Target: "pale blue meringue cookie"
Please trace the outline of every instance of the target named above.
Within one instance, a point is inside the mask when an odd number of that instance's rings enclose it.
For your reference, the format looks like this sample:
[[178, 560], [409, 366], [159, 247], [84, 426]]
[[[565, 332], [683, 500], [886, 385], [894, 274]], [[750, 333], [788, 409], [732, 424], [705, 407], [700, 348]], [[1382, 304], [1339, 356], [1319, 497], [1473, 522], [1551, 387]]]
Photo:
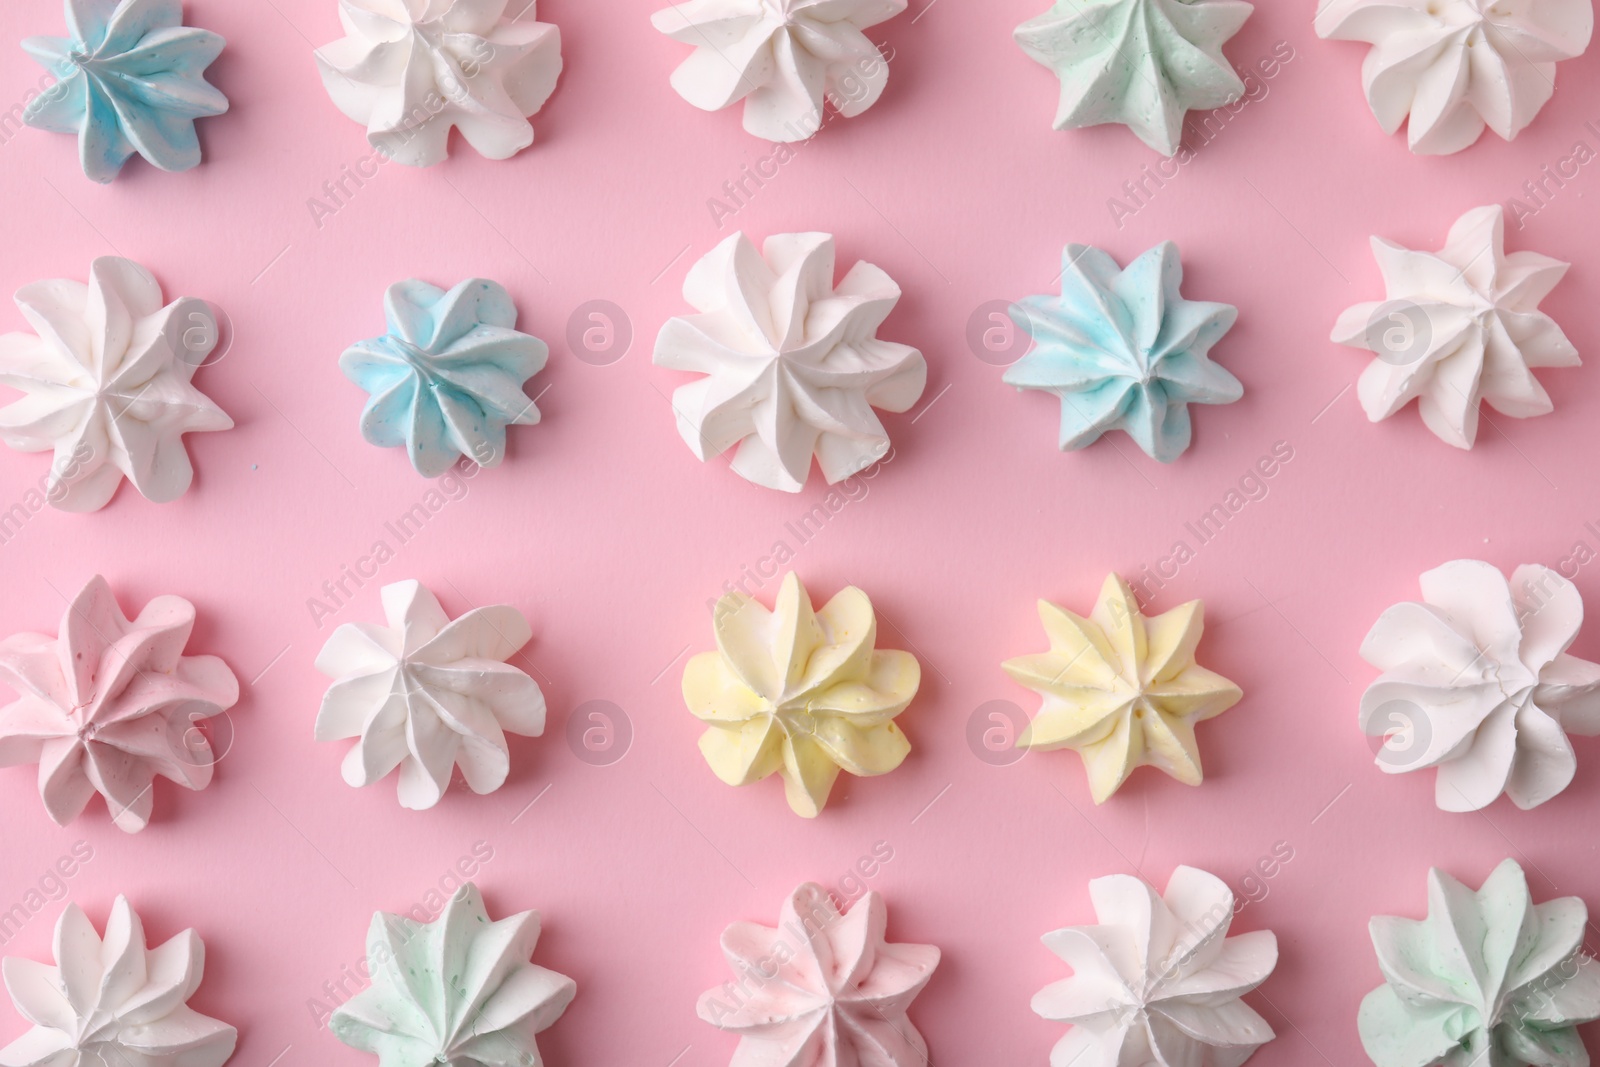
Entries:
[[1033, 338], [1036, 347], [1007, 370], [1003, 380], [1020, 388], [1052, 392], [1061, 399], [1060, 448], [1064, 451], [1086, 447], [1108, 430], [1124, 429], [1147, 454], [1162, 462], [1172, 462], [1188, 448], [1192, 434], [1188, 403], [1227, 404], [1241, 398], [1244, 387], [1231, 373], [1208, 358], [1207, 352], [1234, 325], [1238, 309], [1226, 304], [1185, 300], [1180, 294], [1182, 271], [1178, 247], [1167, 241], [1141, 255], [1124, 270], [1106, 252], [1088, 245], [1066, 246], [1061, 296], [1030, 296], [1010, 308], [1011, 318]]
[[440, 476], [463, 455], [483, 467], [497, 466], [504, 458], [507, 425], [533, 425], [539, 421], [539, 411], [521, 386], [545, 366], [549, 349], [543, 341], [515, 330], [517, 313], [508, 292], [496, 282], [472, 278], [447, 291], [415, 279], [391, 285], [385, 297], [387, 334], [352, 345], [339, 359], [342, 372], [371, 395], [360, 420], [364, 438], [379, 447], [405, 447], [413, 466], [426, 477]]
[[39, 129], [78, 135], [81, 163], [87, 177], [109, 184], [134, 152], [164, 171], [186, 171], [201, 163], [201, 150], [194, 126], [196, 118], [220, 115], [228, 110], [228, 98], [205, 80], [204, 72], [223, 50], [225, 39], [213, 32], [183, 26], [181, 0], [64, 0], [69, 38], [33, 37], [24, 40], [21, 47], [59, 80], [28, 104], [23, 114], [24, 123]]

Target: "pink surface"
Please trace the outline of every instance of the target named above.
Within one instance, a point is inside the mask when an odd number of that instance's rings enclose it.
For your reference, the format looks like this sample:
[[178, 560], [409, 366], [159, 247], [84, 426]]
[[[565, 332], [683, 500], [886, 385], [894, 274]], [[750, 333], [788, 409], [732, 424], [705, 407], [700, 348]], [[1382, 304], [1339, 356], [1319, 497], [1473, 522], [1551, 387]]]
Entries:
[[[1493, 415], [1470, 454], [1427, 434], [1413, 410], [1373, 427], [1348, 390], [1365, 358], [1325, 339], [1341, 308], [1382, 294], [1367, 235], [1435, 249], [1462, 210], [1511, 198], [1581, 141], [1600, 146], [1600, 54], [1561, 65], [1557, 97], [1514, 146], [1490, 137], [1455, 158], [1416, 158], [1378, 130], [1360, 95], [1361, 46], [1316, 41], [1310, 3], [1262, 6], [1227, 52], [1241, 69], [1293, 49], [1260, 94], [1119, 229], [1106, 202], [1158, 159], [1123, 128], [1053, 133], [1054, 81], [1009, 40], [1044, 0], [941, 0], [879, 28], [894, 57], [887, 95], [863, 118], [831, 122], [720, 228], [706, 202], [772, 150], [741, 132], [737, 112], [697, 113], [666, 85], [685, 50], [650, 30], [650, 3], [544, 0], [538, 15], [561, 26], [568, 69], [525, 154], [487, 163], [458, 142], [448, 164], [421, 172], [388, 165], [319, 225], [307, 202], [372, 151], [323, 93], [309, 51], [339, 36], [334, 0], [191, 1], [188, 19], [229, 39], [213, 73], [234, 109], [201, 125], [207, 163], [179, 176], [134, 161], [109, 189], [82, 177], [71, 137], [0, 128], [0, 291], [48, 277], [85, 278], [91, 257], [119, 252], [150, 266], [171, 296], [200, 295], [231, 313], [233, 349], [196, 379], [239, 423], [234, 431], [190, 437], [197, 484], [180, 502], [156, 507], [125, 487], [101, 514], [37, 513], [0, 546], [0, 630], [55, 630], [65, 597], [101, 571], [131, 611], [162, 592], [188, 596], [201, 612], [191, 651], [221, 654], [246, 684], [215, 784], [197, 795], [161, 783], [152, 827], [132, 838], [112, 829], [101, 804], [66, 830], [47, 822], [29, 769], [0, 772], [0, 909], [21, 901], [80, 840], [94, 851], [66, 888], [101, 923], [116, 892], [129, 893], [155, 938], [194, 924], [208, 943], [207, 981], [193, 1004], [240, 1027], [240, 1065], [370, 1063], [318, 1026], [310, 1003], [359, 959], [371, 911], [420, 904], [466, 856], [495, 914], [537, 906], [547, 920], [537, 959], [578, 979], [578, 1001], [541, 1042], [551, 1064], [726, 1064], [735, 1042], [695, 1019], [695, 996], [728, 977], [716, 940], [729, 920], [774, 920], [784, 894], [807, 878], [835, 887], [876, 848], [893, 852], [866, 883], [889, 897], [891, 938], [939, 944], [945, 961], [912, 1012], [939, 1064], [1042, 1064], [1062, 1029], [1028, 1010], [1033, 991], [1067, 972], [1037, 941], [1045, 930], [1090, 920], [1088, 878], [1135, 870], [1161, 885], [1179, 862], [1211, 869], [1251, 898], [1235, 929], [1275, 929], [1283, 959], [1254, 1002], [1281, 1035], [1253, 1064], [1361, 1063], [1355, 1008], [1379, 977], [1364, 926], [1378, 912], [1420, 916], [1430, 864], [1477, 883], [1507, 854], [1527, 867], [1536, 897], [1600, 894], [1592, 814], [1600, 800], [1600, 745], [1582, 739], [1573, 787], [1537, 811], [1436, 812], [1430, 773], [1385, 778], [1355, 724], [1364, 630], [1429, 567], [1456, 557], [1561, 564], [1579, 542], [1600, 550], [1600, 503], [1592, 487], [1600, 398], [1593, 367], [1543, 373], [1556, 413], [1522, 423]], [[883, 335], [925, 351], [931, 383], [917, 410], [888, 418], [894, 457], [803, 544], [788, 526], [825, 499], [825, 485], [793, 497], [748, 486], [717, 462], [701, 466], [677, 438], [665, 394], [685, 379], [651, 367], [648, 354], [690, 263], [738, 226], [753, 235], [814, 228], [838, 234], [842, 264], [869, 258], [906, 290]], [[776, 779], [736, 792], [711, 777], [677, 690], [684, 655], [711, 645], [707, 599], [766, 562], [781, 540], [817, 598], [857, 582], [881, 608], [880, 643], [919, 654], [925, 686], [902, 722], [915, 751], [891, 777], [842, 782], [820, 820], [789, 813]], [[511, 602], [534, 621], [530, 662], [552, 706], [545, 737], [514, 741], [512, 780], [488, 798], [457, 789], [426, 814], [400, 810], [390, 781], [358, 793], [339, 780], [342, 745], [314, 745], [310, 728], [325, 682], [311, 664], [334, 623], [380, 619], [379, 584], [420, 577], [455, 614], [476, 603]], [[1119, 433], [1079, 454], [1057, 454], [1054, 401], [1013, 391], [967, 345], [968, 320], [983, 303], [1051, 290], [1065, 242], [1101, 244], [1123, 261], [1169, 237], [1184, 249], [1187, 296], [1239, 304], [1239, 325], [1213, 353], [1247, 388], [1238, 405], [1197, 409], [1194, 449], [1171, 468], [1147, 460]], [[1035, 598], [1087, 611], [1106, 572], [1154, 570], [1180, 540], [1198, 551], [1152, 598], [1155, 610], [1203, 596], [1209, 620], [1201, 661], [1242, 684], [1245, 701], [1200, 730], [1207, 782], [1196, 791], [1146, 769], [1097, 810], [1072, 753], [1038, 754], [995, 768], [968, 749], [968, 721], [986, 701], [1036, 702], [999, 671], [1001, 659], [1044, 647]], [[528, 330], [552, 342], [538, 427], [512, 430], [509, 462], [460, 487], [403, 546], [385, 526], [429, 491], [398, 451], [369, 447], [356, 429], [363, 395], [337, 371], [342, 348], [381, 331], [383, 288], [409, 276], [446, 286], [476, 274], [507, 285]], [[1583, 354], [1600, 351], [1594, 316], [1600, 169], [1586, 166], [1510, 242], [1576, 263], [1546, 306]], [[0, 102], [20, 101], [39, 76], [15, 42], [63, 27], [59, 0], [14, 0], [0, 8]], [[626, 309], [634, 344], [610, 366], [579, 360], [564, 340], [575, 308], [601, 298]], [[609, 700], [631, 721], [632, 749], [609, 767], [580, 761], [566, 739], [574, 707]], [[1208, 544], [1187, 529], [1281, 442], [1294, 456]], [[307, 604], [383, 539], [397, 555], [319, 627]], [[1, 452], [0, 511], [45, 474], [45, 457]], [[3, 952], [47, 959], [54, 900], [4, 941]], [[1600, 567], [1575, 575], [1590, 605], [1600, 605]], [[1293, 851], [1270, 879], [1246, 876], [1277, 849]], [[1600, 659], [1600, 620], [1573, 650]], [[0, 1004], [0, 1040], [25, 1027]]]

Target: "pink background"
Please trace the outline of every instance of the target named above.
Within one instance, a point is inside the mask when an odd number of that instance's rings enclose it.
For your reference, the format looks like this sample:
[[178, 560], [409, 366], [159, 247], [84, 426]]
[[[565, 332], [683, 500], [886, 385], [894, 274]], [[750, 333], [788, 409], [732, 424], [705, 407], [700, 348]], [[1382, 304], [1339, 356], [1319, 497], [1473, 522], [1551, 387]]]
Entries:
[[[694, 1017], [696, 995], [728, 977], [716, 940], [732, 919], [774, 920], [782, 897], [803, 879], [833, 886], [880, 841], [894, 853], [867, 883], [888, 897], [892, 938], [941, 945], [945, 961], [911, 1013], [940, 1064], [1043, 1064], [1062, 1027], [1033, 1016], [1028, 998], [1067, 969], [1037, 943], [1047, 929], [1089, 921], [1088, 878], [1136, 869], [1161, 886], [1179, 862], [1207, 868], [1254, 897], [1235, 928], [1276, 930], [1282, 962], [1253, 1002], [1279, 1032], [1255, 1064], [1365, 1063], [1354, 1024], [1358, 1000], [1380, 980], [1364, 927], [1372, 914], [1421, 915], [1430, 864], [1477, 884], [1507, 854], [1525, 865], [1537, 899], [1573, 893], [1599, 905], [1600, 744], [1579, 739], [1577, 781], [1544, 808], [1451, 815], [1434, 810], [1431, 774], [1383, 777], [1355, 723], [1362, 634], [1385, 605], [1414, 596], [1419, 572], [1454, 557], [1560, 564], [1580, 541], [1600, 550], [1593, 456], [1600, 441], [1600, 391], [1591, 368], [1542, 372], [1557, 411], [1523, 423], [1490, 414], [1474, 452], [1456, 452], [1425, 432], [1414, 410], [1369, 426], [1349, 390], [1365, 358], [1325, 339], [1341, 308], [1382, 294], [1367, 235], [1432, 249], [1463, 210], [1509, 199], [1600, 121], [1600, 55], [1561, 65], [1557, 97], [1514, 146], [1490, 137], [1455, 158], [1415, 158], [1376, 128], [1359, 91], [1360, 46], [1317, 41], [1309, 3], [1261, 6], [1227, 53], [1246, 69], [1287, 41], [1294, 56], [1210, 145], [1119, 230], [1106, 202], [1157, 157], [1122, 128], [1053, 133], [1056, 83], [1009, 39], [1044, 0], [937, 0], [873, 31], [894, 50], [887, 95], [863, 118], [833, 122], [720, 230], [706, 201], [771, 149], [741, 131], [737, 112], [697, 113], [666, 84], [685, 50], [649, 28], [650, 3], [544, 0], [538, 15], [561, 26], [567, 69], [527, 153], [493, 164], [457, 141], [447, 164], [421, 172], [390, 164], [319, 227], [306, 202], [371, 149], [324, 95], [309, 52], [340, 35], [334, 0], [191, 1], [188, 20], [230, 40], [213, 73], [233, 110], [201, 124], [206, 164], [179, 176], [135, 162], [107, 189], [78, 172], [73, 139], [25, 129], [0, 142], [0, 291], [46, 277], [85, 278], [91, 257], [119, 252], [151, 267], [168, 293], [212, 299], [232, 316], [233, 348], [195, 381], [238, 421], [235, 431], [189, 437], [196, 487], [177, 503], [156, 507], [125, 487], [103, 513], [39, 513], [0, 548], [0, 630], [55, 630], [67, 595], [103, 572], [130, 612], [162, 592], [190, 597], [201, 613], [190, 651], [221, 654], [247, 685], [230, 718], [234, 742], [205, 793], [159, 785], [153, 825], [132, 838], [111, 828], [101, 803], [65, 830], [46, 820], [29, 768], [0, 772], [0, 909], [18, 901], [80, 839], [95, 853], [67, 886], [99, 924], [116, 892], [128, 893], [158, 939], [195, 925], [210, 949], [197, 1007], [238, 1025], [244, 1066], [370, 1063], [317, 1026], [307, 1003], [360, 956], [371, 912], [411, 908], [481, 841], [494, 853], [476, 874], [495, 915], [539, 907], [547, 923], [536, 959], [577, 978], [579, 999], [541, 1042], [551, 1064], [726, 1064], [735, 1042]], [[687, 266], [738, 226], [753, 235], [818, 228], [838, 235], [841, 271], [863, 257], [885, 268], [906, 291], [883, 336], [921, 347], [931, 368], [923, 404], [888, 423], [894, 459], [803, 548], [784, 529], [825, 496], [816, 478], [798, 498], [760, 489], [686, 451], [664, 396], [685, 379], [649, 364], [654, 332], [676, 312]], [[880, 607], [880, 645], [917, 652], [925, 684], [902, 722], [915, 750], [891, 777], [841, 783], [820, 820], [792, 816], [776, 779], [734, 792], [704, 767], [677, 687], [684, 655], [711, 646], [707, 601], [782, 540], [818, 600], [854, 581]], [[968, 749], [968, 720], [989, 700], [1037, 706], [997, 665], [1043, 646], [1036, 597], [1086, 612], [1106, 572], [1151, 567], [1279, 441], [1294, 459], [1153, 598], [1156, 610], [1203, 596], [1209, 623], [1201, 660], [1243, 685], [1245, 701], [1200, 731], [1207, 782], [1195, 791], [1146, 769], [1096, 810], [1075, 755], [1048, 752], [995, 768]], [[358, 793], [339, 780], [343, 745], [314, 745], [310, 728], [325, 682], [311, 664], [335, 622], [380, 619], [378, 585], [412, 576], [433, 587], [452, 614], [492, 601], [517, 605], [536, 630], [524, 657], [551, 703], [546, 736], [514, 742], [512, 780], [488, 798], [457, 788], [432, 812], [401, 811], [391, 781]], [[1079, 454], [1057, 454], [1054, 400], [1011, 390], [967, 345], [968, 320], [983, 303], [1051, 290], [1065, 242], [1097, 243], [1123, 261], [1169, 237], [1184, 249], [1187, 296], [1239, 304], [1240, 323], [1213, 354], [1246, 384], [1242, 403], [1197, 410], [1194, 448], [1170, 468], [1149, 461], [1120, 433]], [[546, 421], [512, 433], [509, 462], [480, 476], [320, 629], [307, 605], [428, 490], [399, 451], [369, 447], [356, 429], [364, 395], [337, 371], [342, 348], [381, 331], [384, 287], [413, 275], [443, 286], [479, 274], [509, 287], [527, 330], [552, 342], [550, 367], [530, 383]], [[1582, 353], [1594, 353], [1600, 167], [1587, 167], [1510, 241], [1576, 264], [1546, 306]], [[0, 7], [0, 103], [20, 101], [40, 75], [15, 46], [22, 36], [62, 32], [59, 0], [15, 0]], [[574, 309], [598, 298], [623, 307], [636, 336], [621, 360], [600, 367], [576, 358], [564, 339]], [[565, 738], [572, 709], [594, 699], [613, 701], [632, 722], [632, 749], [609, 767], [583, 763]], [[0, 452], [0, 511], [45, 474], [46, 457]], [[2, 948], [48, 959], [54, 901]], [[1268, 881], [1244, 880], [1280, 841], [1294, 856]], [[1576, 584], [1600, 604], [1600, 568], [1586, 566]], [[1573, 650], [1600, 659], [1600, 626]], [[25, 1028], [0, 1004], [0, 1039]]]

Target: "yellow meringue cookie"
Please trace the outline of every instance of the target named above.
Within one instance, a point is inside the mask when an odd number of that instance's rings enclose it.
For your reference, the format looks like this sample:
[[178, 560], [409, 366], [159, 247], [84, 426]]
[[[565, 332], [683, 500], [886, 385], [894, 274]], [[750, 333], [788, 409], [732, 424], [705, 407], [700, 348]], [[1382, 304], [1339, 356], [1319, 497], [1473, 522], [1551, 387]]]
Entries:
[[772, 611], [744, 593], [732, 593], [717, 601], [713, 619], [718, 651], [698, 654], [686, 664], [682, 691], [690, 712], [709, 724], [698, 745], [714, 773], [729, 785], [743, 786], [778, 772], [783, 777], [790, 808], [807, 818], [818, 816], [841, 769], [858, 776], [882, 775], [897, 768], [911, 749], [908, 740], [892, 720], [910, 704], [920, 683], [920, 666], [909, 652], [874, 650], [876, 623], [871, 603], [860, 588], [846, 587], [817, 612], [795, 574], [785, 575]]
[[1231, 681], [1196, 664], [1193, 654], [1203, 631], [1203, 603], [1197, 599], [1153, 618], [1143, 615], [1129, 586], [1119, 575], [1108, 575], [1090, 617], [1086, 619], [1041, 599], [1039, 613], [1051, 645], [1049, 652], [1008, 660], [1001, 666], [1012, 678], [1045, 698], [1039, 713], [1018, 739], [1018, 747], [1045, 750], [1070, 747], [1082, 756], [1096, 805], [1110, 797], [1139, 765], [1153, 765], [1185, 784], [1200, 785], [1203, 776], [1193, 725], [1222, 713], [1240, 700], [1243, 692]]

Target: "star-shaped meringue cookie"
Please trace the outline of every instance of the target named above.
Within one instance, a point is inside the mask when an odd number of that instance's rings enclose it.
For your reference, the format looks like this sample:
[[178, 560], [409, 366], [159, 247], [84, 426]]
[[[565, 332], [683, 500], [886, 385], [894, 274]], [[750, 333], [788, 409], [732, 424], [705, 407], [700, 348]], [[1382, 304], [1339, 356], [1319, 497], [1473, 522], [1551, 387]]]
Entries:
[[701, 1018], [716, 1027], [742, 1035], [730, 1067], [926, 1067], [928, 1046], [906, 1011], [931, 978], [942, 954], [936, 946], [886, 942], [887, 910], [881, 895], [870, 891], [842, 913], [825, 889], [809, 882], [796, 889], [783, 904], [776, 929], [751, 922], [734, 922], [722, 936], [723, 952], [736, 975], [733, 980], [702, 995], [697, 1008]]
[[1360, 375], [1357, 391], [1363, 409], [1373, 423], [1388, 418], [1416, 399], [1425, 425], [1443, 441], [1460, 448], [1472, 448], [1478, 431], [1480, 402], [1505, 415], [1521, 419], [1553, 411], [1552, 399], [1532, 373], [1532, 368], [1577, 366], [1579, 354], [1558, 325], [1537, 307], [1564, 275], [1570, 265], [1535, 252], [1504, 252], [1504, 208], [1495, 204], [1468, 211], [1452, 226], [1444, 248], [1438, 253], [1413, 251], [1374, 236], [1371, 247], [1385, 282], [1387, 300], [1357, 304], [1340, 315], [1331, 335], [1335, 342], [1373, 351], [1377, 356]]
[[152, 816], [154, 779], [159, 775], [195, 791], [209, 785], [218, 758], [197, 723], [223, 713], [238, 700], [238, 680], [218, 657], [183, 655], [195, 621], [194, 605], [179, 596], [157, 596], [131, 622], [123, 614], [107, 582], [97, 575], [78, 594], [65, 611], [58, 637], [24, 632], [0, 641], [0, 679], [20, 696], [0, 711], [0, 767], [37, 762], [40, 792], [51, 820], [63, 826], [77, 817], [96, 793], [104, 797], [116, 826], [129, 833], [141, 831]]
[[0, 1051], [0, 1067], [219, 1067], [232, 1056], [237, 1040], [236, 1028], [187, 1007], [203, 978], [205, 947], [192, 928], [149, 950], [142, 923], [124, 896], [116, 897], [102, 938], [77, 904], [69, 904], [57, 922], [54, 941], [55, 967], [12, 956], [3, 960], [4, 985], [19, 1010], [35, 1027]]
[[508, 0], [340, 0], [339, 16], [347, 36], [314, 52], [325, 87], [340, 111], [367, 128], [368, 141], [387, 157], [408, 166], [429, 166], [447, 158], [450, 130], [458, 128], [472, 147], [488, 159], [506, 159], [532, 144], [535, 132], [527, 117], [537, 112], [553, 92], [563, 67], [559, 28], [536, 20], [535, 0], [518, 1], [515, 15], [507, 13]]
[[150, 273], [131, 260], [105, 256], [92, 261], [89, 285], [69, 280], [40, 281], [21, 288], [15, 302], [37, 334], [11, 333], [0, 336], [0, 382], [28, 394], [0, 411], [0, 439], [17, 451], [54, 451], [45, 499], [63, 511], [95, 511], [108, 503], [125, 475], [148, 500], [167, 503], [185, 493], [193, 480], [193, 469], [181, 437], [184, 433], [230, 429], [234, 422], [190, 382], [195, 372], [211, 353], [219, 337], [215, 315], [204, 302], [188, 297], [163, 306], [160, 286]]
[[876, 334], [902, 293], [885, 271], [861, 261], [834, 287], [835, 251], [832, 235], [818, 233], [784, 234], [769, 238], [760, 251], [741, 233], [730, 236], [689, 270], [683, 296], [700, 314], [671, 318], [660, 330], [653, 359], [657, 365], [706, 376], [674, 391], [672, 401], [681, 437], [702, 461], [737, 446], [732, 470], [758, 485], [798, 493], [808, 478], [814, 455], [829, 484], [838, 482], [884, 458], [891, 442], [873, 408], [902, 413], [916, 403], [926, 384], [927, 366], [916, 348], [879, 340]]
[[545, 727], [545, 702], [537, 681], [505, 661], [527, 643], [533, 633], [525, 617], [511, 606], [478, 607], [451, 621], [432, 592], [413, 579], [387, 585], [380, 590], [388, 626], [348, 622], [333, 632], [316, 659], [317, 670], [336, 679], [325, 694], [314, 728], [318, 742], [359, 738], [342, 763], [344, 781], [355, 787], [370, 785], [400, 767], [398, 790], [401, 806], [412, 809], [433, 808], [447, 790], [454, 767], [460, 766], [469, 787], [481, 795], [498, 789], [509, 775], [510, 759], [505, 733], [539, 737]]
[[720, 598], [712, 613], [718, 651], [697, 654], [686, 665], [682, 685], [689, 711], [709, 725], [698, 746], [715, 774], [729, 785], [742, 786], [778, 773], [782, 776], [790, 809], [805, 817], [818, 816], [841, 769], [858, 776], [882, 775], [897, 768], [909, 752], [911, 744], [893, 720], [910, 704], [920, 684], [920, 666], [909, 652], [875, 650], [876, 618], [868, 596], [855, 586], [842, 590], [817, 613], [795, 574], [784, 577], [772, 611], [741, 592]]
[[1188, 404], [1230, 404], [1243, 396], [1243, 386], [1229, 371], [1209, 359], [1209, 350], [1233, 327], [1238, 309], [1226, 304], [1186, 300], [1180, 294], [1183, 272], [1177, 245], [1167, 241], [1144, 253], [1123, 270], [1099, 248], [1074, 244], [1065, 249], [1061, 295], [1031, 296], [1010, 307], [1011, 318], [1034, 340], [1034, 348], [1006, 370], [1002, 380], [1018, 388], [1045, 391], [1059, 397], [1061, 408], [1059, 447], [1064, 451], [1087, 447], [1108, 430], [1123, 429], [1148, 454], [1162, 463], [1175, 461], [1191, 444], [1192, 428]]
[[1146, 618], [1126, 581], [1114, 574], [1107, 576], [1092, 614], [1086, 619], [1041, 599], [1038, 610], [1051, 646], [1048, 652], [1015, 658], [1001, 665], [1012, 678], [1044, 697], [1041, 710], [1017, 740], [1018, 747], [1042, 750], [1071, 748], [1082, 756], [1095, 804], [1107, 800], [1139, 766], [1153, 765], [1188, 786], [1202, 782], [1201, 761], [1194, 730], [1195, 724], [1220, 714], [1241, 700], [1242, 691], [1230, 681], [1196, 664], [1195, 651], [1203, 631], [1203, 603], [1193, 600], [1159, 616]]
[[1450, 154], [1476, 143], [1486, 126], [1509, 141], [1528, 125], [1554, 93], [1557, 61], [1575, 58], [1585, 51], [1593, 32], [1594, 14], [1591, 0], [1327, 0], [1318, 11], [1314, 26], [1319, 37], [1366, 42], [1372, 46], [1363, 64], [1363, 83], [1369, 105], [1384, 131], [1392, 136], [1408, 118], [1408, 147], [1417, 154]]
[[1016, 41], [1030, 57], [1053, 70], [1061, 81], [1060, 104], [1053, 124], [1058, 131], [1115, 122], [1126, 125], [1150, 147], [1169, 157], [1178, 152], [1187, 111], [1218, 108], [1242, 96], [1246, 87], [1222, 53], [1222, 46], [1239, 31], [1254, 9], [1243, 0], [1059, 0], [1050, 10], [1016, 28]]

